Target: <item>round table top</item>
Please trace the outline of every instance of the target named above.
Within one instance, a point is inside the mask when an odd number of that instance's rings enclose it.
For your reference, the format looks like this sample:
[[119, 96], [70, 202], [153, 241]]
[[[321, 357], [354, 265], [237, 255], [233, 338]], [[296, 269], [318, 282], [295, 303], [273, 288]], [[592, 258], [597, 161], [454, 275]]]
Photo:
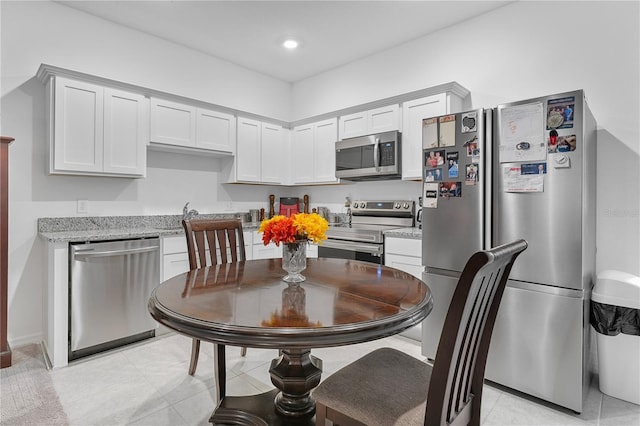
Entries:
[[421, 322], [432, 310], [432, 293], [425, 283], [409, 274], [399, 270], [371, 263], [351, 260], [321, 258], [307, 260], [307, 268], [301, 273], [307, 278], [303, 283], [290, 285], [281, 280], [285, 275], [281, 259], [254, 260], [213, 266], [195, 270], [176, 276], [160, 284], [153, 292], [149, 301], [149, 311], [158, 322], [189, 336], [226, 345], [270, 348], [306, 348], [336, 346], [363, 342], [396, 334]]

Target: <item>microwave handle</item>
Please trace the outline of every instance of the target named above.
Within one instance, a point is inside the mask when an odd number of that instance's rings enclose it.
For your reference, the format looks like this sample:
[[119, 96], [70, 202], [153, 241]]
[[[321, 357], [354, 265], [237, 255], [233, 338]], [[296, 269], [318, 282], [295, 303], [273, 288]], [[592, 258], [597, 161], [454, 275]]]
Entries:
[[374, 154], [373, 152], [374, 158], [374, 166], [376, 169], [377, 170], [378, 169], [380, 165], [379, 152], [379, 145], [380, 139], [376, 137], [375, 139], [374, 148]]

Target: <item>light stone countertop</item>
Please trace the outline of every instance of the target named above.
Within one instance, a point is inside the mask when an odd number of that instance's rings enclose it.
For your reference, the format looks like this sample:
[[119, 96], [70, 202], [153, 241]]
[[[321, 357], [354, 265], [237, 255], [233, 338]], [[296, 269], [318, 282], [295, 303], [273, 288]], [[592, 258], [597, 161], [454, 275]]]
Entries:
[[385, 231], [384, 232], [385, 237], [401, 238], [416, 239], [422, 239], [422, 230], [417, 227], [412, 227], [408, 228], [401, 228]]
[[[38, 218], [38, 230], [39, 236], [49, 242], [70, 242], [93, 241], [144, 238], [149, 238], [176, 235], [184, 235], [181, 223], [182, 215], [153, 215], [151, 216], [120, 216], [84, 217]], [[226, 213], [224, 214], [200, 214], [198, 218], [237, 218], [245, 213]], [[259, 223], [243, 223], [243, 231], [254, 231], [258, 229]]]

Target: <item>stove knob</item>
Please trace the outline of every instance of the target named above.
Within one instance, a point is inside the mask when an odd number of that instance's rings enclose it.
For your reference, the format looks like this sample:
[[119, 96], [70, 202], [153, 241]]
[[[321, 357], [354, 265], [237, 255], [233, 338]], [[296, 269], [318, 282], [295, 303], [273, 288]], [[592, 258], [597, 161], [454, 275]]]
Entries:
[[402, 206], [401, 205], [399, 202], [395, 202], [397, 203], [394, 203], [394, 207], [397, 209], [398, 209]]
[[409, 209], [409, 203], [405, 202], [404, 204], [403, 202], [403, 208], [405, 209]]
[[353, 206], [354, 208], [358, 208], [359, 207], [359, 203], [358, 202], [354, 202]]

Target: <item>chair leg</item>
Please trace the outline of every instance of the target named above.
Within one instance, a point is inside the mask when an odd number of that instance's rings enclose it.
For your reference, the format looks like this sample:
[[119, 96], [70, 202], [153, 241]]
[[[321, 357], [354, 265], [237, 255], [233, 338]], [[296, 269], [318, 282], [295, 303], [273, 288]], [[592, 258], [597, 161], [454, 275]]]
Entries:
[[198, 339], [193, 338], [192, 341], [192, 346], [190, 363], [188, 373], [190, 375], [194, 375], [196, 370], [198, 361], [200, 345], [200, 340]]
[[328, 422], [326, 418], [326, 406], [322, 405], [323, 404], [316, 403], [316, 409], [315, 422], [316, 426], [323, 426], [330, 425], [334, 424], [332, 422]]
[[247, 348], [246, 347], [242, 347], [241, 350], [241, 356], [244, 357], [245, 357], [247, 352]]

